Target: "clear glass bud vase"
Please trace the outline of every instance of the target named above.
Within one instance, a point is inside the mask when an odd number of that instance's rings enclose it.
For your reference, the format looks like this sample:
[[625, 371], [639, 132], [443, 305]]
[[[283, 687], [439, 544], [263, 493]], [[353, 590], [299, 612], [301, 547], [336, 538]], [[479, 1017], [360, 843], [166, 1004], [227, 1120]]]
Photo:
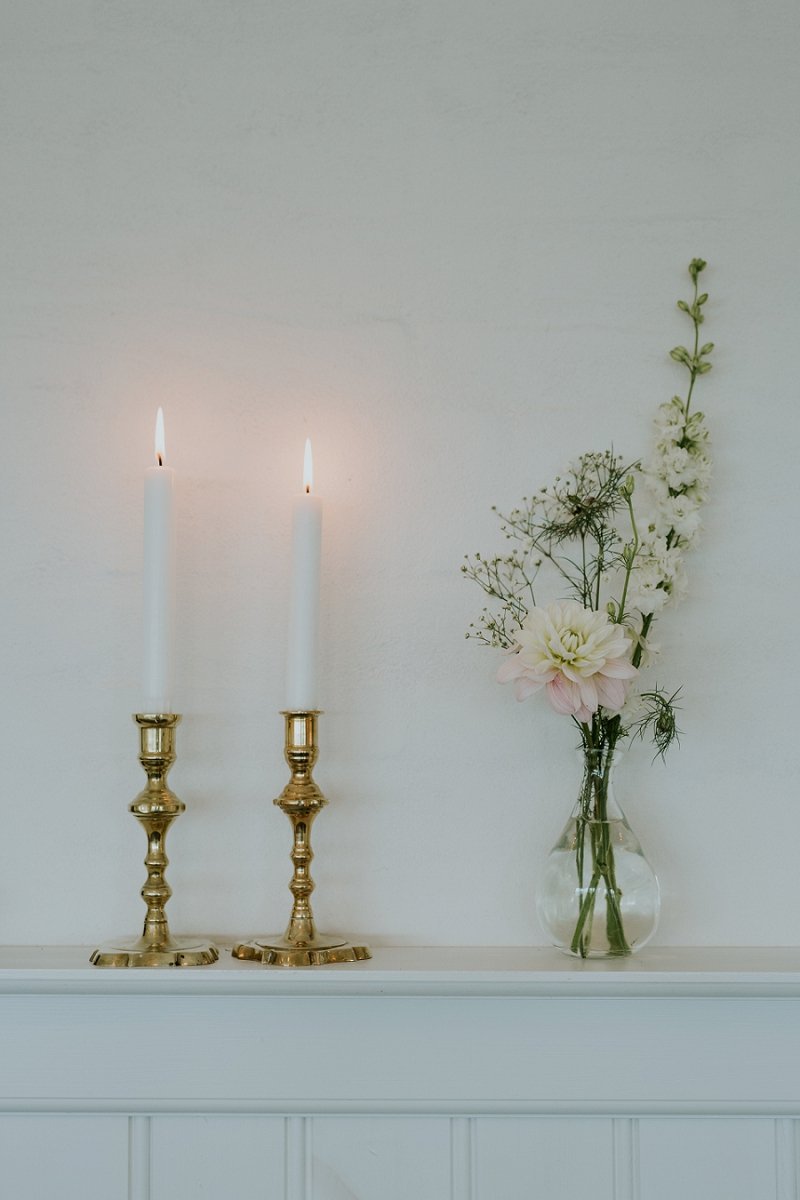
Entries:
[[659, 883], [614, 796], [614, 778], [619, 756], [613, 749], [583, 747], [583, 776], [576, 804], [558, 841], [549, 855], [537, 892], [538, 918], [556, 946], [568, 953], [584, 958], [622, 957], [643, 948], [656, 931], [660, 907]]

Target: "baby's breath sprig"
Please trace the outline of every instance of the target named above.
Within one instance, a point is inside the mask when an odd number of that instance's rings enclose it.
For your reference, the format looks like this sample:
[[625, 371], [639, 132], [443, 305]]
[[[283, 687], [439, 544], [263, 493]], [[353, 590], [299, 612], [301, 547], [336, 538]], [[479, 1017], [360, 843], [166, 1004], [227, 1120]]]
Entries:
[[541, 559], [514, 551], [510, 555], [486, 558], [478, 552], [472, 557], [466, 556], [461, 568], [463, 575], [477, 583], [488, 596], [502, 605], [497, 612], [484, 607], [476, 622], [470, 624], [466, 637], [474, 638], [484, 644], [507, 649], [516, 645], [516, 633], [530, 610], [535, 604], [534, 582], [541, 564]]

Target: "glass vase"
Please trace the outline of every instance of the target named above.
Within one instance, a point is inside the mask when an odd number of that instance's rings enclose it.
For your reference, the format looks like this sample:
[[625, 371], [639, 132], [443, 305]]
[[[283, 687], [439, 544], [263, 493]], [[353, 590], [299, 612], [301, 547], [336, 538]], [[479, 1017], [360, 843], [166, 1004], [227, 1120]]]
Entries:
[[623, 957], [640, 949], [654, 936], [661, 906], [658, 880], [617, 802], [614, 787], [619, 755], [612, 749], [582, 747], [583, 776], [578, 797], [565, 828], [549, 856], [537, 891], [538, 918], [556, 946], [568, 953], [583, 958]]

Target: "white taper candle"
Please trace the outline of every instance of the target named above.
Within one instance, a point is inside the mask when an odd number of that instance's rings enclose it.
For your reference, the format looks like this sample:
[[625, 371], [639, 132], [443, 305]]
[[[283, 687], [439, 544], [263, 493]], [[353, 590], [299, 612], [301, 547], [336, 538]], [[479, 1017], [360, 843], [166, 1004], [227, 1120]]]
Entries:
[[174, 471], [164, 466], [165, 445], [163, 411], [159, 406], [156, 421], [155, 448], [156, 465], [145, 470], [144, 495], [143, 617], [143, 713], [165, 713], [171, 711], [174, 580]]
[[292, 510], [292, 572], [287, 651], [286, 708], [290, 710], [312, 710], [317, 708], [318, 641], [322, 515], [322, 500], [312, 493], [313, 481], [313, 468], [310, 439], [305, 445], [303, 484], [303, 493], [294, 499]]

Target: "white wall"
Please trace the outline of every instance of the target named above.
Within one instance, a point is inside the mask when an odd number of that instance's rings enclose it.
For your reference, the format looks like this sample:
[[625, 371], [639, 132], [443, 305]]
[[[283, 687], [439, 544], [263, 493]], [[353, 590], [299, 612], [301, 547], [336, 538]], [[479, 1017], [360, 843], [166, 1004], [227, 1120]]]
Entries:
[[798, 88], [800, 17], [795, 3], [548, 3], [538, 0], [432, 0], [191, 3], [38, 0], [5, 8], [0, 39], [3, 365], [3, 835], [0, 839], [0, 942], [87, 942], [139, 930], [145, 838], [125, 808], [142, 783], [130, 713], [139, 706], [141, 493], [156, 404], [164, 404], [179, 490], [179, 759], [171, 780], [189, 808], [170, 835], [173, 929], [249, 934], [283, 926], [288, 912], [289, 824], [270, 802], [285, 781], [281, 718], [289, 511], [306, 434], [311, 434], [326, 508], [320, 782], [332, 802], [316, 826], [319, 923], [389, 943], [540, 943], [532, 904], [536, 871], [569, 810], [575, 785], [572, 724], [494, 684], [492, 654], [463, 639], [482, 599], [458, 574], [464, 552], [500, 548], [490, 504], [511, 505], [581, 451], [610, 444], [633, 457], [646, 451], [653, 408], [684, 384], [665, 352], [686, 334], [674, 300], [687, 292], [689, 258], [708, 258], [708, 336], [717, 343], [716, 366], [698, 396], [714, 430], [715, 480], [704, 543], [690, 563], [690, 600], [661, 622], [662, 682], [683, 685], [683, 742], [665, 770], [640, 749], [629, 767], [629, 815], [663, 880], [663, 943], [792, 943], [797, 941], [795, 717], [797, 556]]

